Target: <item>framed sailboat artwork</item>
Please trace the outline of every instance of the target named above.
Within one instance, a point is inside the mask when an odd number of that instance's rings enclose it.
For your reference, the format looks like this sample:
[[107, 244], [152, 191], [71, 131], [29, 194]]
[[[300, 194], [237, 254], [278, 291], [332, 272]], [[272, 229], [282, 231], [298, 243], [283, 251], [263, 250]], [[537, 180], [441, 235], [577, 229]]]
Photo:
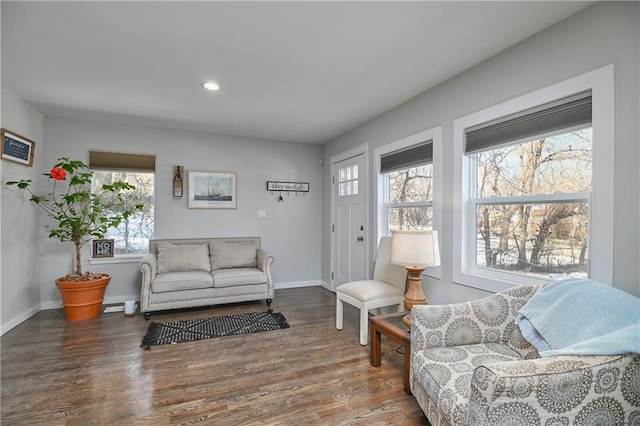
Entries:
[[235, 172], [217, 171], [210, 171], [188, 170], [188, 208], [237, 208], [237, 176]]

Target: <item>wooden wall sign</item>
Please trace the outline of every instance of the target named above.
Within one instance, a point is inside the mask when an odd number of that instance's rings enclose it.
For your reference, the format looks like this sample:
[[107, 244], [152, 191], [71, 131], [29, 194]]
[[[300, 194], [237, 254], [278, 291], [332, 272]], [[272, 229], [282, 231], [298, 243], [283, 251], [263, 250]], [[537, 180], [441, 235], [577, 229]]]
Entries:
[[10, 131], [6, 129], [0, 129], [0, 135], [2, 143], [2, 158], [23, 164], [28, 166], [32, 166], [34, 157], [35, 146], [35, 142]]
[[287, 182], [271, 181], [267, 181], [267, 191], [276, 191], [299, 192], [309, 192], [309, 183], [299, 182]]

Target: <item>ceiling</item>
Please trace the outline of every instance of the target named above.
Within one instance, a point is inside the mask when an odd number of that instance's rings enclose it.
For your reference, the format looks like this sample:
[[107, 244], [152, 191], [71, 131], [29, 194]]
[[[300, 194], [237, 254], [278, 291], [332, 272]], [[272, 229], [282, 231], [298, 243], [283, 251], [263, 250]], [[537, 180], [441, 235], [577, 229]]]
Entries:
[[[21, 2], [1, 1], [2, 57], [2, 85], [46, 115], [181, 129], [303, 143], [322, 143], [338, 136], [584, 8], [594, 2], [569, 1], [495, 2], [470, 1], [430, 2], [154, 2]], [[217, 80], [222, 90], [207, 93], [199, 84], [206, 79]]]

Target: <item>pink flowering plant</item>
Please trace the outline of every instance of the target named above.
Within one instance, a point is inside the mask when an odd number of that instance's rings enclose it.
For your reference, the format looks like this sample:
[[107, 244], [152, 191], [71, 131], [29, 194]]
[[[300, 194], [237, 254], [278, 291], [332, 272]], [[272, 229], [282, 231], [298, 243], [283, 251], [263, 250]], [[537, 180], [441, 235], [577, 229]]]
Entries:
[[[73, 242], [75, 249], [75, 273], [64, 277], [69, 281], [79, 281], [90, 278], [94, 274], [82, 272], [81, 249], [85, 244], [93, 239], [102, 239], [111, 227], [118, 227], [121, 222], [132, 215], [133, 211], [125, 209], [125, 200], [122, 192], [135, 189], [134, 185], [124, 182], [114, 182], [110, 184], [103, 184], [99, 192], [91, 192], [91, 184], [94, 173], [82, 162], [63, 157], [58, 160], [49, 173], [44, 173], [52, 182], [52, 191], [46, 195], [38, 195], [31, 190], [31, 179], [5, 182], [9, 185], [14, 185], [30, 194], [30, 201], [41, 207], [48, 216], [54, 221], [56, 225], [45, 225], [45, 229], [49, 232], [49, 237], [54, 238], [62, 242]], [[142, 209], [142, 205], [135, 205], [136, 210]]]

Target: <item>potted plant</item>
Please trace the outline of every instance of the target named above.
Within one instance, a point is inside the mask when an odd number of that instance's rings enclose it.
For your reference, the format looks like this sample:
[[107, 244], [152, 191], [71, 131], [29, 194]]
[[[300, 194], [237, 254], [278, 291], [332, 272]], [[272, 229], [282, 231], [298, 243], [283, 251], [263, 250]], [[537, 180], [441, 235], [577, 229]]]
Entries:
[[[31, 195], [30, 200], [44, 210], [54, 223], [45, 225], [50, 237], [63, 242], [73, 242], [75, 249], [75, 271], [56, 280], [56, 284], [61, 293], [67, 319], [72, 320], [81, 320], [97, 317], [100, 312], [105, 290], [111, 278], [109, 274], [86, 272], [82, 271], [81, 248], [92, 239], [102, 239], [110, 228], [116, 227], [134, 213], [125, 208], [124, 191], [136, 189], [133, 185], [125, 182], [114, 182], [110, 184], [103, 184], [99, 192], [91, 192], [91, 185], [93, 174], [83, 162], [61, 157], [49, 173], [44, 173], [52, 182], [53, 188], [48, 195], [38, 195], [31, 190], [31, 179], [5, 182], [9, 185], [15, 185], [18, 189], [26, 191]], [[141, 209], [142, 205], [136, 205], [134, 209]]]

